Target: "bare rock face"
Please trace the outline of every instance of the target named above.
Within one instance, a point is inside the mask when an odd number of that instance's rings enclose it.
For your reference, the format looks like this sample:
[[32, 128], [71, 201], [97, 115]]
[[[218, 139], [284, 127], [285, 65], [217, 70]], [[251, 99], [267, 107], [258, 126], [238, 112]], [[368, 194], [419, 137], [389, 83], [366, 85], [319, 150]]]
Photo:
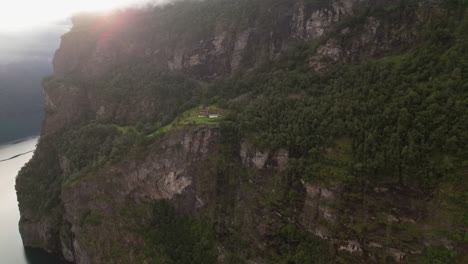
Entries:
[[[278, 12], [277, 22], [271, 24], [269, 29], [258, 19], [270, 15], [271, 10], [259, 10], [255, 17], [243, 19], [252, 21], [236, 28], [232, 24], [218, 23], [211, 29], [196, 37], [182, 37], [191, 33], [178, 31], [178, 35], [168, 31], [169, 26], [151, 28], [147, 25], [164, 25], [177, 22], [167, 20], [136, 11], [121, 12], [102, 17], [93, 16], [75, 17], [72, 31], [63, 36], [61, 45], [54, 58], [54, 71], [56, 76], [78, 76], [85, 79], [100, 78], [114, 68], [141, 60], [152, 63], [156, 66], [183, 73], [194, 78], [208, 80], [223, 76], [230, 75], [239, 71], [255, 67], [268, 59], [275, 58], [297, 44], [306, 41], [320, 39], [330, 32], [339, 21], [352, 15], [360, 0], [335, 0], [314, 6], [306, 5], [302, 0], [295, 0], [295, 4]], [[197, 25], [187, 24], [186, 30]], [[268, 57], [261, 56], [268, 53]]]
[[[363, 6], [377, 4], [384, 6], [394, 4], [394, 0], [365, 1], [361, 0], [334, 0], [311, 3], [301, 0], [294, 0], [292, 4], [286, 5], [279, 10], [274, 22], [267, 26], [259, 18], [272, 15], [272, 9], [259, 9], [254, 17], [241, 18], [249, 23], [242, 23], [237, 26], [229, 23], [218, 22], [205, 30], [202, 34], [194, 35], [190, 28], [205, 26], [187, 23], [181, 32], [173, 33], [168, 25], [182, 22], [163, 16], [158, 16], [148, 12], [131, 10], [103, 16], [87, 16], [75, 18], [72, 30], [63, 36], [61, 46], [57, 51], [53, 61], [55, 75], [60, 77], [73, 76], [83, 79], [99, 79], [117, 67], [129, 65], [143, 61], [151, 64], [155, 67], [179, 72], [196, 79], [211, 80], [257, 67], [268, 60], [276, 58], [298, 44], [307, 41], [328, 39], [318, 49], [317, 56], [311, 59], [311, 68], [320, 71], [327, 67], [326, 58], [331, 58], [331, 62], [342, 61], [355, 62], [365, 58], [383, 56], [396, 48], [403, 48], [413, 42], [418, 25], [426, 22], [430, 18], [422, 8], [416, 16], [401, 17], [393, 21], [383, 21], [378, 17], [369, 16], [363, 26], [355, 26], [343, 27], [343, 21], [354, 16], [362, 16]], [[170, 8], [160, 10], [161, 13], [174, 11]]]
[[282, 171], [286, 169], [288, 164], [289, 154], [287, 150], [282, 149], [274, 151], [268, 150], [261, 151], [253, 146], [246, 142], [242, 142], [240, 149], [240, 155], [242, 162], [243, 166], [251, 167], [259, 169], [277, 169], [278, 171]]
[[[93, 239], [103, 245], [111, 245], [116, 237], [111, 236], [112, 230], [118, 233], [119, 226], [123, 225], [118, 218], [119, 210], [127, 206], [126, 201], [130, 200], [138, 203], [149, 203], [155, 199], [161, 199], [172, 200], [186, 193], [183, 203], [189, 203], [191, 208], [195, 208], [196, 194], [193, 183], [196, 176], [192, 168], [214, 153], [219, 133], [217, 127], [208, 127], [201, 126], [179, 131], [175, 131], [163, 141], [154, 145], [146, 158], [140, 161], [126, 162], [103, 168], [95, 179], [91, 179], [70, 187], [63, 195], [66, 219], [72, 226], [71, 231], [75, 239], [73, 246], [73, 252], [82, 251], [86, 253], [85, 259], [90, 259], [92, 263], [103, 263], [105, 255], [101, 253], [102, 249], [93, 248], [86, 244], [87, 227], [80, 226], [80, 218], [90, 210], [99, 214], [104, 218], [115, 217], [117, 223], [102, 222], [101, 228], [108, 230], [104, 232], [93, 232]], [[142, 248], [143, 238], [133, 235], [128, 235], [123, 242], [130, 250]], [[87, 263], [86, 261], [79, 259], [69, 259], [78, 263]], [[129, 254], [130, 257], [138, 257], [138, 252]], [[100, 200], [95, 197], [107, 197], [111, 199]]]
[[331, 30], [335, 24], [344, 18], [353, 14], [353, 8], [360, 1], [356, 0], [334, 0], [323, 4], [324, 5], [310, 12], [304, 2], [300, 1], [297, 5], [297, 10], [294, 14], [293, 19], [294, 36], [306, 40], [318, 40]]
[[[122, 260], [134, 261], [141, 253], [136, 250], [144, 248], [144, 237], [134, 233], [125, 233], [122, 228], [126, 225], [128, 220], [120, 214], [122, 209], [127, 208], [147, 206], [156, 199], [174, 200], [181, 209], [189, 212], [195, 209], [202, 195], [198, 195], [194, 183], [198, 177], [196, 167], [205, 160], [216, 152], [216, 143], [220, 133], [216, 126], [196, 126], [174, 131], [166, 137], [154, 143], [145, 159], [130, 160], [106, 166], [101, 169], [91, 178], [84, 178], [77, 182], [72, 182], [65, 185], [61, 197], [63, 204], [62, 223], [59, 231], [55, 224], [47, 221], [27, 220], [35, 218], [26, 214], [22, 214], [21, 232], [25, 246], [43, 248], [55, 253], [60, 252], [63, 257], [69, 261], [79, 264], [98, 263], [106, 263], [115, 243], [119, 243], [130, 251]], [[150, 208], [138, 222], [144, 225], [150, 218]]]
[[246, 30], [238, 34], [235, 42], [232, 56], [230, 64], [231, 70], [235, 72], [236, 71], [238, 70], [240, 65], [241, 65], [244, 54], [244, 51], [249, 43], [249, 38], [252, 32], [251, 28]]
[[305, 227], [310, 231], [318, 236], [326, 239], [330, 237], [330, 232], [327, 227], [319, 224], [319, 219], [323, 219], [327, 222], [331, 224], [336, 223], [336, 214], [331, 206], [333, 202], [336, 202], [340, 197], [341, 191], [336, 187], [332, 189], [319, 186], [315, 186], [305, 183], [304, 184], [306, 191], [306, 199], [304, 203], [304, 207], [302, 212], [302, 222]]
[[52, 134], [63, 129], [81, 119], [85, 114], [85, 110], [89, 108], [89, 103], [87, 91], [77, 86], [68, 84], [57, 79], [52, 79], [45, 83], [44, 87], [45, 109], [47, 117], [43, 126], [43, 135]]
[[336, 39], [330, 39], [323, 45], [317, 48], [317, 52], [313, 57], [309, 58], [309, 64], [312, 69], [317, 72], [321, 72], [325, 71], [331, 64], [337, 62], [341, 58], [343, 53], [343, 49], [340, 45]]
[[23, 212], [22, 216], [22, 220], [20, 223], [20, 233], [22, 237], [23, 243], [25, 246], [44, 249], [50, 253], [56, 253], [58, 248], [56, 237], [57, 235], [57, 231], [54, 224], [52, 219], [44, 219], [40, 222], [28, 219], [35, 219], [32, 217], [30, 217], [28, 212]]
[[[351, 8], [360, 1], [343, 1], [339, 4], [333, 3], [333, 9], [325, 13], [317, 11], [312, 15], [321, 18], [312, 23], [317, 26], [311, 27], [311, 35], [323, 36], [322, 29], [326, 32], [334, 31], [335, 32], [319, 45], [315, 55], [309, 58], [309, 64], [312, 70], [319, 72], [324, 72], [337, 62], [356, 63], [372, 58], [377, 58], [397, 53], [397, 54], [412, 44], [416, 38], [418, 27], [423, 24], [428, 22], [431, 16], [427, 14], [431, 8], [422, 4], [421, 8], [417, 13], [410, 16], [404, 16], [394, 20], [389, 21], [377, 16], [367, 16], [363, 24], [357, 26], [343, 25], [332, 28], [332, 25], [337, 24], [342, 18], [351, 16], [360, 9]], [[391, 4], [393, 1], [383, 1], [381, 2]], [[324, 17], [332, 17], [328, 21]], [[433, 15], [438, 12], [432, 11]], [[303, 32], [303, 36], [308, 34]]]

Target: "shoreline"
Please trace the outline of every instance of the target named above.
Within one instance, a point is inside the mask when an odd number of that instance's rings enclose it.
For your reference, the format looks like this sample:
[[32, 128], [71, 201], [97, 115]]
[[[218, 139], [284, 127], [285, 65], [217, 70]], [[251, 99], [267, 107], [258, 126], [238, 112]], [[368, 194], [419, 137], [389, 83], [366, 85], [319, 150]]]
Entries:
[[[29, 136], [31, 137], [27, 137], [6, 143], [0, 143], [0, 163], [3, 163], [20, 157], [30, 153], [34, 152], [39, 136]], [[28, 148], [28, 145], [24, 145], [24, 147], [18, 147], [24, 144], [28, 144], [27, 142], [33, 141], [34, 140], [37, 142], [32, 146], [31, 144]], [[17, 150], [15, 151], [9, 151], [10, 148]]]
[[0, 164], [2, 162], [4, 162], [15, 159], [24, 155], [28, 154], [32, 152], [34, 152], [34, 150], [31, 150], [26, 152], [18, 154], [17, 154], [9, 158], [0, 160]]
[[10, 141], [0, 142], [0, 149], [1, 149], [7, 146], [10, 146], [19, 144], [23, 142], [37, 138], [41, 137], [40, 136], [38, 133], [37, 135], [33, 135], [25, 137], [19, 138], [21, 139], [17, 139]]

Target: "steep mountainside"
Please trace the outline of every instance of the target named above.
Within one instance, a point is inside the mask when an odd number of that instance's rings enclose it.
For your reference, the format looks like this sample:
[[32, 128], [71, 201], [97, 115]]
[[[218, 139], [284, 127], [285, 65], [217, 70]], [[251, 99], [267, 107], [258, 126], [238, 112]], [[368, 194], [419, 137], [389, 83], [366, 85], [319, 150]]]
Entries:
[[[106, 15], [83, 15], [73, 19], [74, 26], [62, 39], [62, 43], [54, 58], [54, 75], [44, 79], [46, 117], [35, 156], [20, 172], [16, 185], [21, 213], [20, 229], [25, 246], [45, 249], [77, 264], [99, 263], [463, 263], [467, 261], [467, 202], [468, 142], [467, 21], [464, 1], [411, 0], [206, 0], [180, 2], [162, 7], [122, 11]], [[219, 118], [208, 118], [206, 114], [218, 114]]]

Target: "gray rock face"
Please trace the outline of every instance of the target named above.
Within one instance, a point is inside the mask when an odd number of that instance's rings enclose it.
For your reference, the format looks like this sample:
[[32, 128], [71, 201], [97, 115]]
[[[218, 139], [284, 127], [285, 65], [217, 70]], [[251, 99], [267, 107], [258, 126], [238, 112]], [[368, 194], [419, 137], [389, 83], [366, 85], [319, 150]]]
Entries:
[[295, 37], [306, 40], [318, 40], [331, 30], [335, 24], [345, 17], [353, 14], [353, 9], [356, 4], [360, 2], [359, 0], [332, 0], [322, 6], [322, 8], [318, 8], [312, 11], [307, 10], [303, 0], [297, 4], [297, 9], [294, 14], [293, 19], [293, 31]]
[[47, 81], [44, 86], [45, 106], [47, 117], [43, 126], [42, 134], [45, 135], [52, 134], [63, 129], [79, 120], [84, 116], [85, 112], [83, 110], [89, 109], [89, 101], [86, 89], [72, 85], [66, 84], [56, 79]]
[[57, 242], [56, 238], [57, 232], [55, 225], [52, 220], [48, 219], [42, 219], [42, 221], [35, 221], [33, 217], [30, 217], [28, 212], [23, 212], [21, 221], [20, 222], [20, 233], [22, 237], [23, 243], [26, 246], [34, 248], [40, 248], [45, 250], [51, 253], [56, 253], [58, 248]]
[[259, 169], [277, 169], [278, 171], [282, 171], [286, 169], [288, 164], [289, 154], [287, 150], [281, 149], [276, 151], [266, 150], [262, 151], [258, 149], [246, 142], [242, 142], [240, 149], [240, 155], [242, 162], [243, 166], [251, 167]]
[[[65, 210], [65, 218], [71, 225], [71, 232], [74, 238], [72, 251], [80, 253], [78, 258], [68, 260], [78, 263], [88, 263], [88, 259], [93, 263], [104, 263], [102, 249], [89, 247], [86, 243], [88, 231], [82, 230], [90, 227], [80, 225], [81, 217], [89, 211], [95, 212], [105, 218], [114, 217], [117, 222], [111, 223], [102, 222], [101, 228], [105, 227], [109, 231], [101, 232], [93, 232], [94, 240], [110, 245], [115, 242], [115, 237], [109, 234], [110, 229], [118, 233], [119, 225], [124, 225], [116, 214], [120, 209], [125, 207], [128, 200], [138, 203], [149, 203], [155, 199], [162, 199], [171, 200], [186, 193], [185, 200], [194, 204], [196, 200], [196, 193], [187, 189], [193, 189], [194, 172], [191, 168], [208, 157], [214, 151], [219, 133], [217, 127], [199, 126], [180, 131], [174, 131], [163, 141], [154, 145], [146, 158], [140, 161], [126, 162], [104, 168], [95, 179], [86, 180], [67, 189], [62, 196]], [[143, 241], [142, 237], [128, 235], [123, 241], [131, 250], [142, 248], [139, 244]], [[109, 199], [96, 199], [96, 197], [109, 197]]]
[[238, 70], [244, 56], [244, 52], [246, 48], [249, 43], [249, 38], [251, 34], [252, 29], [248, 29], [244, 31], [238, 34], [238, 35], [235, 42], [232, 56], [230, 66], [232, 71], [234, 72]]
[[[344, 29], [341, 22], [350, 17], [362, 15], [363, 5], [370, 4], [378, 4], [382, 5], [393, 4], [394, 0], [382, 0], [374, 2], [359, 0], [330, 0], [312, 4], [302, 0], [294, 0], [294, 3], [280, 12], [274, 22], [265, 27], [260, 18], [271, 15], [268, 10], [259, 10], [255, 17], [247, 19], [250, 23], [219, 23], [194, 38], [188, 29], [197, 25], [187, 24], [185, 28], [188, 32], [172, 33], [167, 25], [176, 22], [166, 18], [153, 18], [145, 14], [114, 14], [102, 17], [82, 18], [87, 23], [75, 18], [75, 25], [70, 32], [63, 36], [61, 45], [54, 58], [54, 73], [58, 77], [77, 76], [83, 79], [100, 78], [114, 68], [140, 61], [151, 63], [155, 67], [179, 72], [196, 79], [209, 80], [257, 67], [268, 60], [276, 58], [298, 44], [307, 41], [328, 39], [317, 49], [317, 55], [311, 58], [311, 68], [320, 71], [325, 70], [331, 62], [344, 61], [351, 62], [370, 57], [383, 56], [396, 48], [404, 47], [412, 42], [418, 25], [427, 21], [430, 17], [423, 10], [413, 17], [406, 17], [393, 21], [382, 21], [377, 17], [368, 17], [364, 26], [352, 26]], [[166, 26], [148, 27], [149, 24]], [[129, 30], [136, 27], [140, 30]], [[188, 34], [192, 37], [182, 37]]]
[[[62, 38], [62, 43], [54, 58], [54, 68], [56, 76], [67, 76], [72, 75], [87, 79], [92, 78], [98, 78], [118, 66], [128, 64], [136, 60], [151, 61], [156, 66], [181, 72], [197, 79], [211, 79], [228, 75], [257, 66], [267, 59], [275, 58], [293, 46], [304, 41], [317, 40], [323, 37], [334, 28], [339, 21], [353, 14], [353, 10], [359, 4], [360, 0], [332, 0], [316, 6], [308, 6], [301, 0], [294, 0], [295, 4], [291, 8], [283, 10], [277, 19], [278, 23], [273, 23], [266, 29], [259, 18], [268, 15], [260, 12], [251, 22], [237, 27], [230, 24], [220, 23], [197, 38], [187, 39], [167, 31], [164, 27], [157, 27], [151, 31], [147, 31], [147, 24], [157, 24], [174, 23], [174, 21], [156, 20], [141, 14], [142, 19], [137, 19], [131, 14], [116, 14], [103, 17], [85, 17], [80, 19], [76, 18], [74, 28]], [[130, 32], [129, 28], [141, 28]], [[260, 54], [269, 54], [268, 58]], [[187, 25], [188, 28], [194, 25]], [[170, 45], [166, 43], [175, 43]]]
[[312, 69], [318, 72], [322, 72], [322, 71], [326, 70], [329, 65], [338, 61], [342, 56], [343, 52], [342, 48], [336, 39], [331, 39], [323, 45], [318, 47], [317, 50], [316, 55], [311, 57], [309, 60], [309, 64]]
[[[112, 246], [117, 243], [122, 243], [130, 251], [125, 259], [132, 261], [141, 255], [135, 251], [144, 247], [144, 236], [132, 233], [122, 233], [122, 228], [127, 224], [121, 214], [121, 209], [147, 205], [156, 199], [177, 200], [180, 207], [187, 203], [187, 211], [194, 210], [197, 206], [203, 206], [202, 195], [198, 195], [194, 183], [197, 176], [196, 167], [216, 151], [216, 144], [219, 137], [219, 129], [215, 126], [206, 126], [200, 125], [174, 131], [151, 146], [147, 156], [142, 159], [124, 161], [116, 164], [104, 166], [92, 178], [84, 178], [77, 182], [65, 184], [61, 197], [63, 205], [62, 218], [60, 225], [51, 220], [43, 219], [39, 220], [26, 212], [22, 214], [21, 229], [24, 245], [29, 247], [42, 248], [50, 252], [62, 255], [67, 260], [78, 264], [99, 263], [107, 263]], [[148, 210], [139, 223], [144, 224], [150, 217], [151, 210]], [[64, 170], [62, 177], [68, 177]]]
[[332, 189], [319, 186], [309, 185], [311, 184], [303, 183], [306, 190], [306, 199], [304, 205], [302, 217], [304, 226], [310, 231], [314, 233], [318, 236], [324, 238], [328, 238], [330, 233], [326, 227], [319, 224], [318, 225], [319, 219], [323, 219], [327, 222], [332, 224], [336, 222], [336, 214], [332, 208], [331, 204], [339, 199], [341, 191], [336, 187]]

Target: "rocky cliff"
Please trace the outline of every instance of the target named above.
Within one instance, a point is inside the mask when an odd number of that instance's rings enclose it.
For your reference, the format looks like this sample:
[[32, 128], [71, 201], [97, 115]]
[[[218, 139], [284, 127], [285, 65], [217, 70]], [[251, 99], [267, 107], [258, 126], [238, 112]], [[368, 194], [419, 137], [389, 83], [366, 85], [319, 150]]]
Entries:
[[[70, 181], [63, 185], [60, 198], [64, 214], [60, 224], [61, 228], [57, 230], [57, 223], [43, 222], [38, 222], [30, 218], [27, 212], [23, 212], [23, 218], [20, 225], [25, 245], [44, 248], [54, 252], [61, 252], [66, 259], [78, 263], [110, 263], [110, 252], [118, 243], [120, 247], [131, 249], [125, 258], [133, 262], [138, 255], [133, 252], [144, 248], [143, 237], [134, 235], [130, 232], [119, 238], [114, 236], [123, 231], [129, 220], [122, 216], [123, 210], [127, 208], [143, 207], [156, 199], [164, 199], [177, 201], [177, 206], [189, 212], [205, 204], [196, 189], [197, 173], [197, 169], [216, 153], [215, 147], [219, 136], [219, 129], [215, 127], [208, 127], [202, 125], [176, 131], [148, 147], [146, 157], [140, 158], [102, 167], [91, 176], [83, 178], [78, 181]], [[67, 178], [67, 162], [61, 161], [60, 166], [61, 173], [60, 177]], [[147, 220], [143, 214], [139, 225], [144, 225]]]
[[[215, 1], [208, 1], [204, 3], [186, 3], [148, 11], [124, 11], [106, 17], [97, 16], [75, 17], [73, 29], [62, 38], [62, 43], [54, 58], [54, 67], [56, 76], [66, 76], [74, 73], [82, 78], [97, 78], [117, 67], [136, 61], [146, 61], [165, 69], [181, 72], [191, 77], [203, 80], [209, 80], [260, 65], [266, 61], [273, 59], [305, 41], [329, 40], [320, 46], [318, 55], [331, 57], [336, 61], [340, 56], [354, 62], [363, 56], [377, 56], [393, 52], [395, 47], [402, 48], [409, 45], [415, 38], [417, 26], [430, 19], [431, 2], [424, 2], [416, 14], [399, 14], [403, 18], [383, 22], [382, 18], [364, 15], [362, 10], [369, 6], [380, 6], [384, 8], [396, 2], [391, 0], [372, 1], [350, 0], [338, 0], [336, 1], [280, 1], [270, 6], [267, 1], [225, 4], [221, 5]], [[353, 19], [364, 19], [358, 26], [345, 23]], [[334, 38], [327, 37], [333, 32], [337, 32]], [[343, 39], [351, 39], [346, 44]]]
[[[373, 137], [389, 140], [391, 128], [368, 128], [369, 123], [379, 123], [370, 110], [391, 100], [395, 94], [385, 95], [385, 89], [364, 90], [383, 80], [365, 83], [365, 76], [385, 76], [387, 71], [405, 59], [420, 42], [443, 43], [445, 49], [454, 50], [467, 40], [445, 37], [443, 32], [432, 40], [426, 40], [422, 32], [425, 25], [452, 15], [449, 8], [439, 1], [351, 0], [283, 0], [206, 1], [180, 1], [168, 6], [115, 12], [107, 15], [84, 15], [74, 18], [72, 30], [63, 36], [61, 45], [54, 58], [54, 75], [44, 80], [46, 115], [39, 144], [33, 158], [19, 174], [16, 185], [21, 214], [20, 229], [25, 246], [41, 248], [75, 263], [361, 263], [423, 262], [429, 258], [463, 260], [466, 247], [464, 213], [454, 212], [465, 208], [459, 201], [465, 196], [444, 175], [466, 175], [457, 147], [441, 154], [451, 165], [442, 169], [430, 162], [424, 176], [436, 174], [439, 180], [428, 191], [408, 174], [419, 175], [417, 162], [406, 162], [405, 155], [414, 149], [412, 141], [425, 142], [416, 135], [402, 132], [403, 106], [377, 111], [390, 127], [397, 127], [402, 139], [390, 141], [402, 148], [395, 152], [379, 149]], [[406, 82], [403, 87], [423, 85], [424, 77], [407, 78], [400, 66], [398, 75]], [[362, 72], [352, 67], [381, 59], [387, 66], [374, 70], [368, 66]], [[462, 127], [463, 119], [449, 116], [451, 127]], [[351, 116], [363, 113], [373, 121], [354, 120]], [[218, 120], [203, 117], [207, 112], [222, 113]], [[361, 76], [362, 80], [343, 81], [339, 76]], [[309, 102], [327, 109], [308, 112]], [[438, 97], [432, 96], [425, 90], [432, 110]], [[358, 107], [344, 101], [356, 95]], [[419, 112], [405, 104], [405, 110], [416, 116]], [[464, 11], [456, 18], [465, 25]], [[349, 71], [328, 78], [341, 68]], [[462, 145], [464, 138], [457, 134], [457, 144]], [[375, 153], [374, 161], [361, 159]], [[454, 63], [454, 78], [461, 74]], [[411, 97], [413, 105], [425, 101]], [[410, 157], [425, 156], [428, 149]], [[291, 104], [300, 109], [290, 114]], [[378, 163], [380, 157], [386, 157], [384, 165]], [[450, 101], [450, 107], [463, 104]], [[383, 103], [371, 102], [372, 96]], [[434, 139], [428, 131], [427, 141]], [[451, 81], [454, 87], [462, 82]]]

